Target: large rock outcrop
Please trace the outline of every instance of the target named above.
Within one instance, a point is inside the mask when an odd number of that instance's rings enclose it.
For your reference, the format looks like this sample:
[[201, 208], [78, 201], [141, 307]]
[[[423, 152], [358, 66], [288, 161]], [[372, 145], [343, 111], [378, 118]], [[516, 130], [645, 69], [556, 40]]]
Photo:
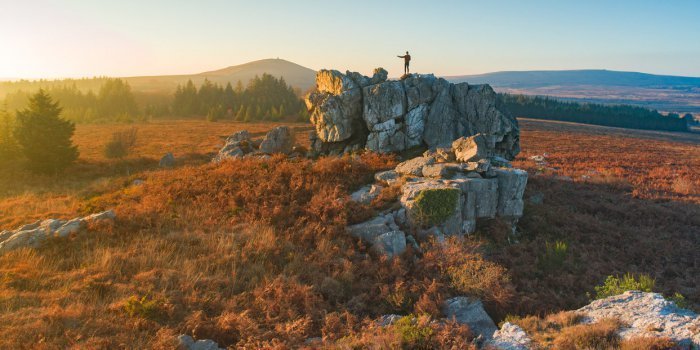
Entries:
[[397, 152], [419, 146], [430, 148], [448, 147], [458, 138], [480, 134], [490, 143], [496, 156], [512, 160], [519, 152], [519, 130], [517, 120], [499, 105], [496, 93], [487, 85], [452, 84], [431, 74], [422, 75], [412, 74], [401, 80], [386, 80], [387, 73], [379, 67], [371, 78], [356, 72], [342, 73], [336, 70], [322, 70], [317, 73], [316, 81], [317, 89], [306, 97], [305, 102], [311, 114], [311, 121], [316, 130], [311, 136], [312, 150], [318, 153], [339, 153], [364, 148], [382, 153]]
[[[469, 137], [462, 137], [454, 141], [451, 147], [443, 147], [427, 151], [421, 156], [404, 161], [393, 169], [375, 174], [376, 184], [366, 186], [351, 194], [351, 199], [363, 203], [369, 203], [380, 194], [383, 188], [400, 185], [401, 195], [394, 211], [384, 213], [368, 221], [348, 227], [348, 233], [371, 245], [377, 251], [392, 257], [401, 254], [409, 245], [420, 251], [418, 242], [429, 237], [442, 239], [446, 236], [471, 234], [476, 231], [479, 219], [499, 218], [511, 227], [510, 238], [517, 240], [515, 229], [517, 221], [523, 214], [524, 205], [523, 198], [528, 177], [527, 171], [512, 168], [507, 160], [493, 155], [494, 145], [487, 142], [480, 144], [484, 136], [479, 134]], [[458, 159], [466, 160], [459, 163]]]

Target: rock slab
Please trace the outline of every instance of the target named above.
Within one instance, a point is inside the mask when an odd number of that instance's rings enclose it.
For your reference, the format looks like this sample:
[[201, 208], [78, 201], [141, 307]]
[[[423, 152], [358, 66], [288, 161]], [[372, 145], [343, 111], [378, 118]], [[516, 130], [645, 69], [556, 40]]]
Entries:
[[665, 299], [662, 294], [636, 291], [628, 291], [622, 294], [594, 301], [576, 311], [586, 317], [586, 322], [593, 323], [608, 318], [616, 318], [627, 325], [618, 332], [623, 339], [642, 337], [668, 337], [685, 348], [700, 349], [700, 316], [692, 311], [680, 308], [672, 302]]

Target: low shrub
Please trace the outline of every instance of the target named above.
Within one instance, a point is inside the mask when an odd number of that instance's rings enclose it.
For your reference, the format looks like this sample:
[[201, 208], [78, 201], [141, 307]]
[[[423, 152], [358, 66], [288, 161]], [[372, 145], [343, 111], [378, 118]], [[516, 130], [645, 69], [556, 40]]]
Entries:
[[652, 292], [655, 285], [655, 280], [648, 275], [642, 274], [635, 278], [635, 276], [628, 273], [621, 278], [617, 276], [608, 276], [602, 286], [595, 286], [596, 295], [596, 299], [601, 299], [624, 293], [624, 292], [634, 290], [646, 292]]
[[617, 332], [621, 325], [619, 321], [614, 319], [605, 319], [593, 324], [581, 324], [569, 327], [563, 328], [560, 334], [557, 335], [553, 342], [554, 348], [561, 350], [578, 350], [582, 349], [599, 350], [603, 350], [614, 349], [618, 347], [620, 342], [620, 338]]
[[545, 271], [552, 271], [558, 269], [562, 267], [566, 259], [568, 251], [568, 247], [567, 243], [561, 241], [557, 241], [554, 243], [546, 242], [544, 254], [540, 255], [538, 262], [538, 267]]
[[109, 159], [120, 159], [128, 156], [136, 144], [137, 138], [137, 128], [132, 128], [127, 130], [113, 133], [111, 139], [105, 144], [103, 152], [105, 157]]
[[679, 349], [678, 345], [675, 342], [668, 338], [660, 337], [638, 337], [622, 341], [620, 345], [620, 350], [666, 350]]
[[163, 307], [164, 303], [162, 300], [155, 298], [151, 298], [148, 294], [140, 298], [134, 295], [126, 300], [123, 306], [124, 311], [131, 317], [138, 317], [150, 320], [156, 320], [163, 316]]

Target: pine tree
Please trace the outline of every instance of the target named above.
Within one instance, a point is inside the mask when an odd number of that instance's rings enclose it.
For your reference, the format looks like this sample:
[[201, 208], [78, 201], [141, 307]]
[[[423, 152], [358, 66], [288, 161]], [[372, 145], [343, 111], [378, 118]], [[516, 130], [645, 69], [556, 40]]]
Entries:
[[16, 159], [19, 154], [19, 147], [13, 135], [14, 123], [13, 119], [10, 113], [7, 112], [7, 105], [6, 102], [2, 109], [0, 109], [0, 163]]
[[235, 120], [238, 121], [242, 121], [245, 117], [245, 113], [246, 111], [244, 106], [242, 104], [235, 116]]
[[245, 122], [249, 122], [253, 120], [254, 118], [252, 109], [249, 105], [247, 108], [246, 106], [246, 111], [245, 116], [243, 121]]
[[29, 99], [29, 107], [17, 113], [17, 125], [14, 133], [23, 154], [27, 158], [29, 169], [36, 172], [45, 173], [55, 173], [64, 169], [78, 158], [78, 148], [72, 144], [71, 140], [76, 126], [71, 122], [65, 120], [60, 117], [62, 109], [45, 91], [40, 90]]

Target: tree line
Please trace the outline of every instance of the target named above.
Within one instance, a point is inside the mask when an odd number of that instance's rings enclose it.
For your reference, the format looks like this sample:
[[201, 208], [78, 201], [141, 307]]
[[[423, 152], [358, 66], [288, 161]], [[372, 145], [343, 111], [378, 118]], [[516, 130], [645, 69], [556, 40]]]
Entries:
[[239, 81], [235, 88], [229, 82], [225, 87], [214, 83], [206, 79], [198, 89], [191, 80], [183, 85], [178, 85], [173, 98], [172, 111], [174, 115], [186, 117], [196, 115], [206, 115], [208, 120], [216, 120], [226, 118], [239, 121], [273, 121], [280, 120], [291, 115], [297, 115], [299, 119], [308, 119], [304, 106], [294, 89], [285, 82], [284, 78], [277, 78], [269, 74], [263, 74], [262, 77], [257, 76], [249, 81], [246, 87]]
[[[79, 123], [110, 121], [135, 121], [143, 118], [130, 86], [126, 81], [119, 79], [104, 79], [96, 94], [91, 90], [84, 92], [77, 88], [75, 83], [68, 85], [60, 85], [54, 84], [45, 89], [41, 90], [60, 103], [62, 107], [62, 117], [68, 120]], [[5, 108], [9, 111], [17, 111], [29, 106], [33, 93], [23, 90], [19, 90], [7, 94], [5, 98]]]
[[673, 131], [688, 131], [688, 126], [693, 119], [692, 115], [688, 114], [682, 117], [675, 113], [662, 114], [655, 110], [629, 105], [605, 105], [601, 104], [569, 102], [547, 97], [504, 94], [499, 94], [499, 101], [506, 106], [508, 110], [516, 116], [540, 119], [555, 120], [608, 126], [639, 129]]
[[[85, 90], [78, 87], [84, 81], [66, 80], [66, 84], [61, 84], [57, 81], [39, 81], [33, 85], [29, 82], [18, 82], [13, 85], [29, 88], [6, 93], [4, 103], [7, 111], [14, 112], [28, 107], [31, 95], [37, 91], [30, 87], [47, 83], [43, 90], [62, 106], [62, 118], [77, 123], [122, 122], [130, 122], [174, 116], [183, 117], [205, 116], [212, 121], [223, 119], [243, 121], [273, 121], [293, 118], [300, 121], [308, 120], [308, 115], [298, 94], [283, 78], [276, 78], [268, 73], [251, 79], [245, 87], [240, 81], [234, 86], [229, 83], [224, 86], [212, 82], [207, 79], [198, 87], [191, 81], [177, 87], [174, 93], [159, 93], [133, 92], [128, 82], [121, 79], [101, 78], [89, 81], [91, 89]], [[92, 91], [96, 81], [101, 82], [96, 93]]]

